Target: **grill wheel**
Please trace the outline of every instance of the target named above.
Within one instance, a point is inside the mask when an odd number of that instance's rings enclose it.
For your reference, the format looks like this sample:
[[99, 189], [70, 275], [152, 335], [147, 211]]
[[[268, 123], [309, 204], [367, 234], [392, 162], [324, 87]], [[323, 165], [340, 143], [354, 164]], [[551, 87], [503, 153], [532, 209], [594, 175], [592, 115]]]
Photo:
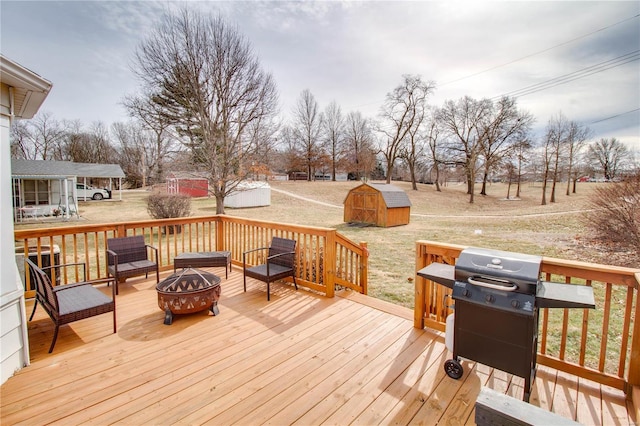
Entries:
[[463, 374], [463, 368], [459, 361], [451, 359], [446, 361], [444, 365], [444, 369], [447, 375], [452, 378], [457, 380], [461, 378]]

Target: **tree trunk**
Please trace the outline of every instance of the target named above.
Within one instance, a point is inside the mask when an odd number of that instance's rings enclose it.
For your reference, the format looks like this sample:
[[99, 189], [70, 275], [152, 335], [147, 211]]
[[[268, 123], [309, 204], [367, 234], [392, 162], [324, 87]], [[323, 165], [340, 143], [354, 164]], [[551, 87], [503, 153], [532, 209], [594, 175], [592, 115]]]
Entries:
[[516, 198], [520, 198], [521, 180], [521, 163], [519, 160], [518, 165], [517, 183], [516, 190]]
[[471, 170], [467, 170], [467, 193], [468, 195], [472, 195], [474, 190], [474, 182], [473, 182], [475, 178]]
[[225, 213], [224, 206], [224, 196], [220, 194], [216, 194], [215, 196], [216, 202], [216, 214], [223, 214]]
[[436, 190], [437, 192], [441, 192], [441, 190], [439, 182], [440, 177], [439, 174], [439, 168], [436, 162], [435, 169], [436, 173], [435, 182]]
[[488, 176], [487, 173], [484, 173], [483, 178], [482, 186], [480, 194], [483, 195], [487, 195], [486, 190]]
[[415, 173], [415, 164], [411, 163], [409, 165], [410, 173], [412, 184], [412, 190], [418, 191], [416, 180]]
[[548, 169], [545, 169], [544, 176], [543, 174], [542, 193], [542, 198], [541, 205], [545, 205], [547, 204], [546, 199], [546, 192], [548, 173]]

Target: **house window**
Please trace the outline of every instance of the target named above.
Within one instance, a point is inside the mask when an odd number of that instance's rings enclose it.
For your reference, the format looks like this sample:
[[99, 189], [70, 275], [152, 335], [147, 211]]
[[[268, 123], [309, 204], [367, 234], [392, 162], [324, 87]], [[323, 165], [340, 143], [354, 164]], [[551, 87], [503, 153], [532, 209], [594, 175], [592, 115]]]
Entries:
[[24, 205], [45, 205], [50, 204], [49, 199], [49, 180], [23, 180], [23, 189]]

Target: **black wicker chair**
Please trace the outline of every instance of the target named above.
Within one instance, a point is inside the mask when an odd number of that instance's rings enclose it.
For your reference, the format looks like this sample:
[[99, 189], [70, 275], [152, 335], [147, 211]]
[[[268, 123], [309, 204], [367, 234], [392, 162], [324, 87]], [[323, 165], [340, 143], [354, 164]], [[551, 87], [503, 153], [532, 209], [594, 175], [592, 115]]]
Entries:
[[[144, 274], [147, 278], [149, 272], [155, 272], [156, 276], [156, 283], [159, 283], [158, 249], [145, 243], [144, 236], [133, 236], [107, 239], [107, 248], [106, 252], [107, 262], [107, 273], [116, 279], [116, 294], [118, 294], [118, 284], [125, 281], [127, 278]], [[150, 260], [148, 254], [149, 250], [155, 253], [154, 260]]]
[[59, 329], [61, 325], [109, 312], [113, 312], [113, 332], [116, 333], [116, 322], [115, 283], [112, 287], [112, 298], [92, 286], [96, 284], [113, 282], [114, 278], [107, 278], [62, 285], [54, 287], [45, 270], [53, 268], [59, 269], [73, 265], [86, 265], [82, 263], [67, 264], [41, 268], [29, 259], [25, 259], [36, 285], [36, 297], [33, 310], [29, 320], [33, 319], [38, 303], [41, 304], [55, 325], [55, 330], [49, 353], [53, 351], [57, 338]]
[[[243, 252], [244, 290], [246, 293], [246, 277], [248, 276], [267, 283], [267, 299], [270, 300], [270, 283], [288, 277], [292, 277], [296, 290], [298, 289], [295, 274], [295, 254], [296, 240], [273, 237], [270, 247], [263, 247]], [[258, 251], [263, 251], [268, 249], [268, 254], [264, 264], [247, 267], [247, 254]]]

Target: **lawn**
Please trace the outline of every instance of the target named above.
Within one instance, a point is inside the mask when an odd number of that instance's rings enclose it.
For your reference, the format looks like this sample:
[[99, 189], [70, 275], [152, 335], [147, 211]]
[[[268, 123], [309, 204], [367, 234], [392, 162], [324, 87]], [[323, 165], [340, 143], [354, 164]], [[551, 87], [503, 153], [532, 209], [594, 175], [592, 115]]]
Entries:
[[[432, 185], [419, 185], [417, 191], [412, 191], [409, 182], [393, 182], [407, 192], [412, 203], [410, 224], [391, 228], [357, 227], [344, 223], [342, 205], [348, 191], [360, 183], [354, 182], [292, 182], [272, 182], [271, 205], [266, 207], [239, 209], [226, 209], [227, 215], [296, 224], [336, 228], [341, 233], [356, 242], [367, 242], [370, 251], [369, 270], [370, 295], [411, 307], [413, 303], [415, 268], [415, 240], [427, 240], [522, 252], [560, 258], [610, 263], [611, 259], [586, 244], [583, 215], [588, 206], [588, 196], [599, 183], [580, 183], [576, 194], [565, 196], [566, 182], [557, 192], [557, 203], [540, 206], [541, 192], [540, 184], [524, 184], [520, 200], [506, 200], [507, 186], [503, 184], [490, 184], [487, 196], [476, 195], [474, 204], [469, 204], [465, 184], [448, 184], [439, 194]], [[122, 201], [116, 200], [80, 202], [81, 223], [100, 223], [149, 219], [145, 203], [150, 191], [123, 191]], [[215, 201], [212, 197], [192, 200], [192, 216], [215, 215]], [[64, 227], [78, 223], [70, 220]], [[18, 229], [35, 225], [17, 225]], [[48, 222], [45, 226], [58, 226]], [[512, 186], [511, 197], [516, 192]]]

